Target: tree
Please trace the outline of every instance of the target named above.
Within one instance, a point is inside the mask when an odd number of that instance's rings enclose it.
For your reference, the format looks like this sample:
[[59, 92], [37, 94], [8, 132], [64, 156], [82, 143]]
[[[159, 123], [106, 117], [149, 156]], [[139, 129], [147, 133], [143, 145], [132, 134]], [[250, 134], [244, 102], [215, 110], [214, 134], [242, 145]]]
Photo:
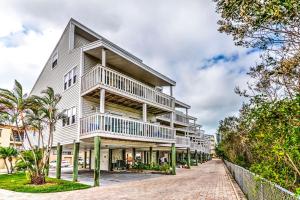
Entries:
[[[18, 155], [18, 151], [12, 147], [0, 147], [0, 158], [2, 158], [5, 164], [7, 171], [8, 174], [11, 174], [13, 171], [13, 166], [12, 162], [13, 158], [17, 156]], [[7, 164], [7, 161], [5, 160], [8, 160], [10, 164], [10, 170]]]
[[220, 26], [219, 31], [233, 36], [236, 45], [248, 47], [258, 50], [261, 54], [262, 62], [250, 69], [249, 75], [256, 80], [252, 85], [249, 85], [251, 91], [263, 94], [269, 99], [274, 100], [287, 97], [292, 98], [296, 96], [300, 91], [300, 34], [299, 30], [300, 22], [300, 3], [296, 0], [275, 0], [253, 1], [231, 0], [214, 0], [216, 3], [216, 11], [222, 16], [218, 23]]
[[[37, 123], [41, 123], [42, 118], [43, 119], [47, 127], [48, 131], [48, 141], [46, 147], [44, 163], [45, 163], [42, 169], [44, 174], [46, 169], [48, 169], [49, 165], [50, 152], [52, 148], [53, 142], [53, 136], [54, 128], [58, 120], [63, 118], [64, 116], [64, 111], [60, 112], [59, 111], [57, 107], [58, 104], [61, 99], [61, 95], [59, 94], [55, 94], [53, 88], [49, 87], [47, 89], [42, 91], [43, 96], [42, 97], [36, 96], [32, 96], [32, 97], [36, 102], [38, 106], [38, 109], [37, 116], [41, 115], [39, 116], [41, 117], [37, 117], [38, 121], [41, 121]], [[39, 129], [39, 133], [41, 133], [41, 127], [42, 126], [38, 125]]]

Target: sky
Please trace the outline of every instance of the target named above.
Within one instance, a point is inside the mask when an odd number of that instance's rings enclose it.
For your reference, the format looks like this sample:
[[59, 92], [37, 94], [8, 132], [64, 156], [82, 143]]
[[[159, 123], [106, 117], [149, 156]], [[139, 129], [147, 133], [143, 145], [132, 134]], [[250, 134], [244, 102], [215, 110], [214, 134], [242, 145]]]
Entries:
[[218, 32], [217, 22], [219, 17], [215, 10], [215, 5], [212, 1], [190, 0], [176, 0], [155, 1], [139, 0], [134, 1], [128, 0], [111, 1], [93, 0], [78, 1], [70, 0], [53, 0], [49, 1], [43, 0], [2, 0], [0, 4], [0, 88], [12, 89], [14, 78], [21, 82], [26, 92], [29, 92], [59, 39], [66, 25], [71, 17], [143, 60], [144, 63], [176, 81], [176, 86], [174, 90], [174, 96], [179, 100], [191, 105], [190, 114], [198, 118], [198, 123], [200, 123], [207, 134], [214, 134], [220, 120], [229, 115], [236, 115], [244, 99], [234, 93], [234, 88], [238, 86], [245, 89], [249, 78], [246, 74], [249, 68], [258, 61], [258, 52], [240, 47], [235, 46], [232, 37]]

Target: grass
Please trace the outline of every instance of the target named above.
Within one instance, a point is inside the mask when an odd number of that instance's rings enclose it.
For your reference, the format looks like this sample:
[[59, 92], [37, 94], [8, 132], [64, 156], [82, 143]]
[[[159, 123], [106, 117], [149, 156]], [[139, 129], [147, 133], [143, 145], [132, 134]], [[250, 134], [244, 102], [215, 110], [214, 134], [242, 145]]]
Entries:
[[15, 173], [17, 174], [8, 175], [6, 174], [0, 175], [0, 188], [3, 189], [19, 192], [36, 193], [45, 193], [58, 192], [76, 190], [90, 188], [90, 186], [85, 184], [77, 183], [69, 181], [52, 178], [46, 178], [46, 184], [42, 185], [32, 185], [26, 178], [25, 174], [23, 173]]

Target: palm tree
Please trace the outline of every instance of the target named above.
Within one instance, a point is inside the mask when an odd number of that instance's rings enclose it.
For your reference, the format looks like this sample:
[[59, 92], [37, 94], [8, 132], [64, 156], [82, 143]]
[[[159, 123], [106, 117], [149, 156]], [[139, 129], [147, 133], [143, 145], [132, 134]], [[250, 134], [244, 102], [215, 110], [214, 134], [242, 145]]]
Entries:
[[45, 156], [43, 170], [42, 168], [43, 174], [45, 174], [45, 170], [47, 170], [48, 169], [50, 153], [53, 143], [53, 137], [54, 129], [56, 124], [59, 119], [63, 118], [64, 115], [63, 112], [59, 112], [58, 108], [57, 107], [58, 104], [61, 99], [61, 95], [59, 94], [55, 94], [55, 93], [52, 87], [47, 87], [47, 89], [42, 91], [43, 96], [42, 97], [36, 96], [32, 96], [32, 98], [36, 101], [39, 106], [39, 113], [40, 117], [44, 120], [44, 122], [46, 125], [49, 132], [48, 133], [48, 140], [47, 142]]
[[[0, 156], [4, 161], [7, 171], [8, 174], [12, 174], [13, 170], [13, 168], [12, 161], [14, 156], [15, 158], [18, 154], [18, 152], [15, 148], [11, 147], [0, 147]], [[6, 160], [7, 158], [10, 164], [10, 171], [9, 168], [7, 164]]]
[[[13, 123], [16, 127], [19, 135], [23, 130], [34, 159], [34, 165], [27, 168], [31, 178], [31, 183], [36, 184], [45, 184], [45, 169], [47, 170], [49, 161], [50, 153], [52, 147], [53, 139], [53, 134], [55, 125], [58, 119], [62, 118], [62, 114], [58, 111], [57, 105], [62, 97], [58, 94], [55, 94], [53, 89], [49, 87], [46, 90], [42, 91], [43, 97], [35, 96], [27, 97], [27, 95], [24, 95], [22, 85], [17, 81], [15, 81], [15, 88], [11, 91], [4, 89], [0, 89], [0, 114], [9, 115]], [[27, 130], [31, 129], [33, 128], [39, 131], [39, 137], [42, 141], [42, 148], [38, 145], [37, 149], [33, 145], [30, 138], [28, 135]], [[49, 131], [48, 136], [48, 141], [45, 145], [43, 140], [42, 131], [44, 126], [48, 126], [47, 127]], [[25, 159], [21, 153], [20, 156], [24, 163], [28, 163]], [[42, 158], [44, 159], [39, 159], [39, 154], [36, 153], [42, 151]], [[24, 141], [22, 141], [23, 146], [24, 148]]]

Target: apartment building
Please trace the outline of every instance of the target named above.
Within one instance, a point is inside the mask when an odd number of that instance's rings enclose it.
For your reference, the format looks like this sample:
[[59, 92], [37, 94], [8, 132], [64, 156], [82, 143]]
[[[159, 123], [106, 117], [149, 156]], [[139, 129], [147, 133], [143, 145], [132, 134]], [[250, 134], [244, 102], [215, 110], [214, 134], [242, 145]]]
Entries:
[[[206, 148], [201, 126], [196, 123], [196, 118], [188, 114], [191, 107], [175, 98], [173, 92], [176, 82], [148, 66], [140, 59], [91, 30], [73, 19], [71, 19], [32, 89], [31, 94], [39, 95], [42, 90], [49, 86], [53, 88], [55, 92], [63, 96], [58, 106], [61, 110], [65, 110], [67, 118], [58, 122], [55, 128], [54, 144], [59, 146], [57, 150], [61, 151], [61, 147], [65, 150], [70, 149], [74, 152], [75, 162], [78, 152], [83, 152], [84, 160], [89, 160], [90, 168], [95, 170], [95, 177], [99, 177], [99, 170], [112, 170], [116, 167], [123, 165], [129, 166], [138, 161], [150, 163], [158, 162], [160, 157], [164, 157], [172, 164], [175, 175], [176, 154], [184, 153], [189, 157], [191, 153], [195, 156], [208, 152]], [[74, 169], [75, 174], [79, 169]], [[168, 92], [164, 92], [167, 88]]]
[[[22, 133], [18, 134], [17, 129], [13, 126], [6, 125], [0, 124], [0, 147], [13, 147], [17, 149], [22, 149], [22, 142], [24, 137], [24, 133], [20, 132]], [[5, 170], [5, 165], [3, 159], [0, 159], [0, 171]], [[14, 164], [15, 160], [15, 158], [13, 161]]]

